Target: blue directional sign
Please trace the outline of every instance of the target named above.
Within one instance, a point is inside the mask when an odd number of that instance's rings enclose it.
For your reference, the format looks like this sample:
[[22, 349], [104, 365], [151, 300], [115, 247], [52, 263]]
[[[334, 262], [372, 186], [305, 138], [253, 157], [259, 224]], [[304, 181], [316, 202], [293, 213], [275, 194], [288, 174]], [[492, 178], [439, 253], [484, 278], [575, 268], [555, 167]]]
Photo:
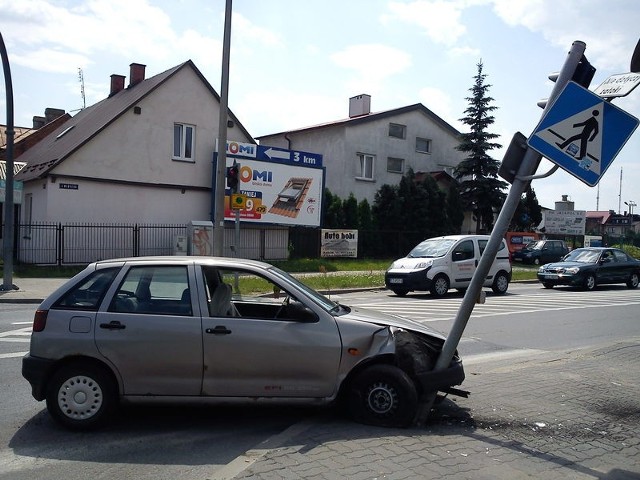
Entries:
[[281, 163], [302, 166], [309, 168], [322, 168], [322, 164], [323, 156], [320, 154], [268, 146], [230, 141], [227, 142], [227, 158], [248, 159], [277, 163]]
[[595, 186], [639, 124], [638, 119], [574, 82], [569, 82], [544, 116], [528, 140], [528, 145], [545, 157], [585, 183], [591, 186]]

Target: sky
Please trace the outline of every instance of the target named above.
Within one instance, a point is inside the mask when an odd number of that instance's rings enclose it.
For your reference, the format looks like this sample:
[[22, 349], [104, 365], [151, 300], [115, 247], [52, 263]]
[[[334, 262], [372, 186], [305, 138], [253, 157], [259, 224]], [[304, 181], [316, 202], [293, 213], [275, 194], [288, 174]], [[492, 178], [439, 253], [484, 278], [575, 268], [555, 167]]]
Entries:
[[[631, 57], [640, 36], [640, 1], [631, 0], [235, 0], [232, 9], [228, 106], [253, 137], [348, 118], [348, 98], [364, 93], [371, 95], [371, 110], [375, 112], [421, 103], [463, 133], [469, 128], [461, 122], [480, 61], [493, 100], [495, 123], [488, 128], [502, 146], [488, 153], [499, 161], [516, 131], [531, 136], [543, 113], [536, 103], [549, 96], [553, 86], [547, 75], [560, 70], [574, 41], [586, 42], [585, 56], [597, 70], [591, 85], [592, 90], [612, 75], [629, 72]], [[33, 116], [43, 115], [46, 107], [60, 108], [72, 114], [109, 96], [110, 74], [128, 75], [131, 62], [145, 64], [147, 78], [191, 59], [217, 92], [220, 92], [225, 8], [225, 0], [0, 0], [0, 30], [8, 53], [14, 96], [14, 125], [31, 128]], [[626, 203], [640, 205], [640, 132], [638, 128], [593, 188], [561, 169], [546, 178], [532, 181], [540, 205], [551, 209], [566, 194], [578, 210], [600, 210], [629, 211]], [[627, 96], [614, 99], [613, 104], [640, 118], [640, 86]], [[0, 87], [0, 124], [6, 124], [6, 93], [4, 81]], [[554, 165], [543, 159], [536, 173], [545, 174]]]

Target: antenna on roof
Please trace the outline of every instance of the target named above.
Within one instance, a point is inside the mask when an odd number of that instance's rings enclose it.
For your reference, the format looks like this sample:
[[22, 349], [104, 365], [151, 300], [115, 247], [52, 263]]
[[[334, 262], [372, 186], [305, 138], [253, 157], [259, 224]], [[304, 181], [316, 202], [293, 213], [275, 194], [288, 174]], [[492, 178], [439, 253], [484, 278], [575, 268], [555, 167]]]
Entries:
[[83, 70], [79, 66], [78, 71], [78, 78], [81, 85], [81, 89], [80, 90], [83, 103], [83, 105], [82, 109], [86, 108], [86, 101], [85, 92], [84, 81]]

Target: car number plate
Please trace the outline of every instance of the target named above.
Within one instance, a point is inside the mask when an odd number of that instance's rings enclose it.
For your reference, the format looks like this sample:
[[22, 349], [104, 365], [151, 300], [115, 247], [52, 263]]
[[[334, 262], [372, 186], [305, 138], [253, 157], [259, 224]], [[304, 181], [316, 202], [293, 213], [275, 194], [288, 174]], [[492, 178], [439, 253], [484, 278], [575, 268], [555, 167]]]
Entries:
[[553, 280], [558, 279], [558, 275], [556, 274], [545, 274], [544, 277], [546, 279]]
[[403, 279], [401, 278], [391, 278], [390, 280], [389, 278], [389, 283], [394, 284], [401, 284], [403, 283]]

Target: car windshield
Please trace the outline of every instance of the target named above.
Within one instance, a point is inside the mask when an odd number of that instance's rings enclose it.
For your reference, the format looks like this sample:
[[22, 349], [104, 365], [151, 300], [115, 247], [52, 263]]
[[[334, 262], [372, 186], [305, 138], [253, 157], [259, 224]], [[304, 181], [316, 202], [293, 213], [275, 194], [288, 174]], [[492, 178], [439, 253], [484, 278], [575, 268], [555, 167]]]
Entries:
[[429, 239], [422, 242], [415, 247], [411, 251], [407, 256], [410, 258], [435, 258], [444, 256], [455, 242], [453, 239]]
[[281, 280], [283, 284], [293, 285], [298, 289], [303, 291], [316, 302], [315, 303], [328, 312], [335, 315], [341, 311], [341, 306], [298, 280], [286, 272], [276, 267], [273, 266], [268, 269]]
[[599, 257], [600, 252], [596, 250], [578, 249], [571, 251], [565, 258], [564, 256], [564, 261], [567, 261], [583, 263], [596, 263]]
[[544, 245], [544, 241], [537, 241], [527, 244], [526, 248], [530, 250], [540, 250], [542, 249]]

